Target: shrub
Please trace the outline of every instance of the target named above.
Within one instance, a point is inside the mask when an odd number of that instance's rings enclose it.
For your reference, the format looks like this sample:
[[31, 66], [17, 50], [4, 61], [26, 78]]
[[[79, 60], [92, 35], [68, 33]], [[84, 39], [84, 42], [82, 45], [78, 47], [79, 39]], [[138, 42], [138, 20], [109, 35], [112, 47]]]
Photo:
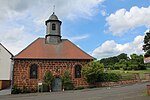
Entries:
[[18, 85], [13, 85], [11, 93], [13, 94], [17, 94], [21, 93], [21, 90], [16, 86]]
[[125, 74], [123, 75], [122, 75], [121, 79], [122, 81], [129, 80], [134, 80], [135, 79], [135, 75], [133, 74]]
[[120, 80], [121, 79], [121, 75], [120, 74], [112, 73], [103, 73], [99, 74], [97, 81], [98, 82], [116, 82]]
[[139, 69], [142, 70], [146, 70], [146, 65], [142, 64], [139, 64]]
[[69, 71], [65, 71], [62, 77], [62, 81], [63, 87], [65, 90], [72, 90], [74, 88], [73, 84], [71, 80]]
[[73, 90], [74, 87], [72, 83], [65, 83], [64, 86], [64, 90]]
[[49, 88], [47, 84], [45, 83], [43, 83], [43, 84], [39, 86], [39, 92], [49, 92]]
[[82, 72], [85, 78], [88, 83], [92, 84], [96, 82], [99, 75], [100, 74], [104, 72], [104, 65], [98, 62], [90, 62], [90, 63], [84, 66], [82, 70]]
[[22, 93], [29, 93], [30, 91], [29, 92], [25, 86], [23, 86], [22, 91]]
[[121, 64], [117, 63], [114, 65], [114, 69], [117, 70], [119, 70], [121, 68]]
[[51, 90], [51, 88], [52, 82], [54, 78], [53, 74], [49, 71], [48, 70], [45, 74], [44, 79], [45, 85], [46, 83], [50, 92]]

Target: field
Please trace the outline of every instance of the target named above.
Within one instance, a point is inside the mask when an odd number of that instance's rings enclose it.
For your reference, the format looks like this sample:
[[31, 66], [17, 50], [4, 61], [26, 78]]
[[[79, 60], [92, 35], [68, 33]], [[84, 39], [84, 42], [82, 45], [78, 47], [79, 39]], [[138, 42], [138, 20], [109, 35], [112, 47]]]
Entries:
[[134, 73], [139, 73], [141, 79], [144, 79], [145, 75], [144, 77], [144, 73], [150, 73], [150, 68], [147, 68], [147, 70], [136, 70], [138, 71], [134, 70], [129, 71], [119, 70], [108, 70], [108, 72], [120, 74], [124, 77], [128, 79], [132, 79]]

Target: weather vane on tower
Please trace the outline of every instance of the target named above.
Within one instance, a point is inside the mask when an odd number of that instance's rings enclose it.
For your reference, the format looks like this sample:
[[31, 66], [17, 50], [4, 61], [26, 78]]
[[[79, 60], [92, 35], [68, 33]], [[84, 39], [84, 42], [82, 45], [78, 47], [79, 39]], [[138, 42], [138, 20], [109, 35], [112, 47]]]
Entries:
[[55, 5], [53, 5], [53, 15], [55, 12]]

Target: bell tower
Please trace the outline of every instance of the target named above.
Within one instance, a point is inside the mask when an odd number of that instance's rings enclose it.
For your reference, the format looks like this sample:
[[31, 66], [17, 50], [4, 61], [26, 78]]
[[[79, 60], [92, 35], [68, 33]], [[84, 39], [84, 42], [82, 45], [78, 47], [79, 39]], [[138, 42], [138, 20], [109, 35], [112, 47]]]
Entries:
[[46, 44], [57, 44], [61, 42], [61, 23], [62, 23], [55, 14], [54, 11], [53, 13], [49, 18], [49, 19], [45, 21], [46, 29], [46, 33], [45, 40]]

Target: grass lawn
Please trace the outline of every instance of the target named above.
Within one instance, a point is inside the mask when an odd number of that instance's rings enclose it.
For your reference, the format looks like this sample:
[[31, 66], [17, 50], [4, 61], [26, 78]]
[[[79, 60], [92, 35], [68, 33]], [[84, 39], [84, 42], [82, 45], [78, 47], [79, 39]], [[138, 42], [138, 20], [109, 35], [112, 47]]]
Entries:
[[140, 78], [143, 79], [145, 77], [144, 74], [145, 73], [150, 73], [150, 68], [147, 68], [147, 70], [136, 70], [138, 71], [134, 70], [129, 71], [119, 70], [108, 70], [108, 72], [117, 73], [123, 75], [121, 76], [126, 76], [130, 77], [135, 73], [139, 73], [140, 74]]

